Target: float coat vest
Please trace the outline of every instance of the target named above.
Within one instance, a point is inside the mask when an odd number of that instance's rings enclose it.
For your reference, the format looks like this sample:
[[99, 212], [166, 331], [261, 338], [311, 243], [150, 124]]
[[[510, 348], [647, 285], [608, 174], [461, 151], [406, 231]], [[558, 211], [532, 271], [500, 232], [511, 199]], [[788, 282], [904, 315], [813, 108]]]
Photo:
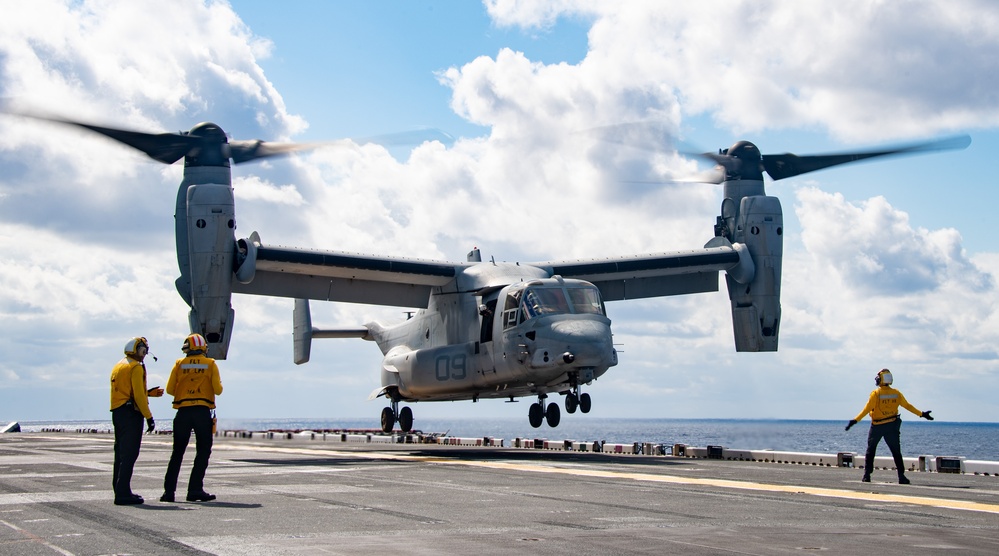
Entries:
[[910, 404], [904, 397], [901, 392], [887, 385], [882, 385], [871, 392], [868, 403], [855, 419], [858, 423], [865, 415], [869, 414], [874, 425], [884, 424], [897, 419], [899, 406], [903, 407], [919, 417], [922, 412]]
[[214, 359], [201, 355], [189, 355], [176, 361], [169, 378], [166, 388], [168, 394], [174, 396], [173, 409], [198, 405], [203, 405], [215, 409], [215, 396], [220, 395], [223, 390], [218, 368]]

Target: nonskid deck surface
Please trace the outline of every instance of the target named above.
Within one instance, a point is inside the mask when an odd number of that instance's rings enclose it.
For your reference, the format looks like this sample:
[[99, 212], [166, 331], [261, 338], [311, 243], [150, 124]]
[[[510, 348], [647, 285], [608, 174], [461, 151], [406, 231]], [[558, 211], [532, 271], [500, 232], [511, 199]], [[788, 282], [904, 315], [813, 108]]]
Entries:
[[[107, 434], [24, 433], [0, 435], [0, 553], [7, 555], [66, 554], [448, 554], [798, 554], [816, 551], [892, 554], [999, 554], [999, 477], [909, 471], [910, 485], [896, 485], [894, 471], [875, 470], [873, 483], [860, 483], [861, 469], [771, 463], [520, 449], [409, 444], [355, 444], [302, 439], [217, 437], [205, 488], [219, 498], [207, 503], [158, 502], [171, 441], [167, 435], [145, 436], [132, 485], [147, 501], [141, 506], [113, 506], [110, 486], [113, 437]], [[177, 499], [182, 501], [194, 443], [186, 457]]]

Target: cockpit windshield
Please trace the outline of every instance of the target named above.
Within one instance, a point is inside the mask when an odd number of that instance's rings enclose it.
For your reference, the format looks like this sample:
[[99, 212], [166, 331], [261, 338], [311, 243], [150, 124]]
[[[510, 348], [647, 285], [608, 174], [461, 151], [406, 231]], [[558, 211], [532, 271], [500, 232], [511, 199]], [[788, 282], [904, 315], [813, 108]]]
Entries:
[[560, 288], [529, 288], [523, 296], [522, 309], [529, 319], [530, 318], [552, 314], [560, 314], [569, 313], [569, 306], [564, 291]]
[[598, 314], [605, 315], [604, 310], [598, 289], [594, 287], [576, 287], [566, 289], [572, 309], [572, 312], [576, 314]]
[[604, 309], [598, 289], [591, 285], [567, 286], [534, 286], [510, 292], [505, 304], [504, 317], [504, 327], [508, 328], [529, 319], [548, 315], [563, 314], [594, 314], [605, 315]]

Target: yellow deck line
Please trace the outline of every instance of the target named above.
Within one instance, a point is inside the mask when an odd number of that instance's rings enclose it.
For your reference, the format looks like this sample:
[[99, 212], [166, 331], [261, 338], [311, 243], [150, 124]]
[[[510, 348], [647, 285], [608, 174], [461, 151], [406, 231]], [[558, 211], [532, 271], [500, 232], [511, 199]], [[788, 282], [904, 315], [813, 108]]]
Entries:
[[279, 453], [294, 453], [306, 455], [330, 455], [368, 459], [383, 459], [476, 467], [538, 473], [553, 473], [586, 477], [610, 479], [621, 479], [647, 482], [706, 486], [729, 489], [797, 494], [883, 503], [889, 502], [949, 509], [999, 514], [999, 504], [992, 504], [922, 496], [887, 494], [840, 489], [762, 483], [721, 479], [695, 478], [661, 474], [639, 473], [560, 467], [545, 465], [475, 460], [463, 460], [430, 456], [418, 456], [388, 452], [362, 452], [314, 449], [267, 447], [256, 445], [216, 445], [215, 448], [236, 449], [249, 449]]

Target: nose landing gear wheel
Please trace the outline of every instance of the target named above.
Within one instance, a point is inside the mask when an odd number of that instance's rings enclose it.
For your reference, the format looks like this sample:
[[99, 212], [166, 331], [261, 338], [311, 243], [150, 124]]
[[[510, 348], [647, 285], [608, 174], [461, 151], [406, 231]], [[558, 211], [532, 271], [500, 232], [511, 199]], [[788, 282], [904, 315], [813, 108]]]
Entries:
[[398, 421], [402, 432], [408, 433], [412, 431], [413, 421], [414, 420], [413, 415], [411, 408], [407, 406], [408, 407], [403, 407], [400, 411]]
[[544, 417], [542, 407], [540, 403], [534, 403], [530, 406], [529, 413], [529, 422], [531, 426], [538, 429], [541, 425]]
[[381, 413], [381, 427], [383, 431], [387, 433], [392, 432], [395, 425], [396, 418], [395, 413], [391, 407], [384, 407]]
[[548, 405], [545, 415], [545, 419], [549, 427], [554, 428], [558, 426], [560, 421], [560, 410], [558, 404], [553, 402]]
[[580, 410], [584, 413], [588, 413], [591, 408], [591, 399], [589, 393], [583, 393], [580, 397], [579, 402]]

